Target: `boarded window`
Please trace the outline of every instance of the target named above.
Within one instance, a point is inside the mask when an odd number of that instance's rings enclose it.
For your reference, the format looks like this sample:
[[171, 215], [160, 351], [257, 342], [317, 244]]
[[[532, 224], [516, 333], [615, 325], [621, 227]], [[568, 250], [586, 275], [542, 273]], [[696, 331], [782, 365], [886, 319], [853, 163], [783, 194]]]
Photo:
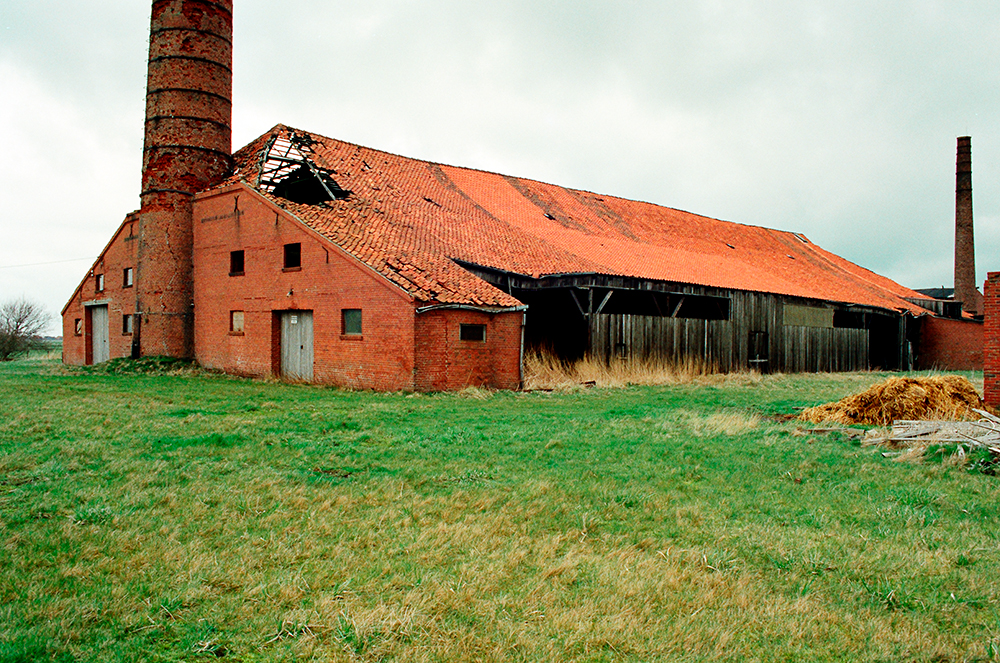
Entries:
[[234, 334], [242, 334], [244, 331], [244, 311], [236, 310], [230, 312], [230, 332]]
[[134, 320], [132, 314], [124, 314], [122, 320], [122, 335], [131, 335], [133, 332], [133, 324]]
[[244, 275], [244, 250], [230, 251], [230, 271], [229, 269], [230, 276], [239, 276]]
[[460, 324], [460, 340], [464, 341], [485, 342], [486, 338], [486, 324]]
[[342, 309], [342, 335], [362, 335], [362, 309]]
[[297, 269], [301, 268], [301, 243], [284, 244], [284, 252], [283, 269]]
[[83, 335], [83, 319], [77, 318], [74, 322], [74, 335], [79, 336]]
[[134, 275], [133, 268], [127, 266], [123, 271], [123, 287], [126, 288], [132, 287], [134, 282]]
[[103, 292], [105, 288], [104, 283], [104, 274], [95, 274], [95, 284], [97, 292]]
[[783, 324], [787, 326], [816, 327], [814, 328], [834, 328], [834, 310], [825, 308], [798, 306], [790, 305], [786, 304], [783, 308]]

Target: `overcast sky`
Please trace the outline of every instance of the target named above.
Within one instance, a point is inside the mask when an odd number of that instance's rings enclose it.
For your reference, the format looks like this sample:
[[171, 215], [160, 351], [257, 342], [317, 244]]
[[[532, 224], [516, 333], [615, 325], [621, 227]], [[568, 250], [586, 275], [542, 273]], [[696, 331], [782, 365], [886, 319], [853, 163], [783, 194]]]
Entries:
[[[1000, 4], [993, 0], [694, 0], [680, 1], [357, 0], [235, 0], [234, 149], [280, 123], [407, 156], [494, 171], [674, 207], [717, 218], [801, 232], [821, 246], [910, 287], [952, 286], [955, 138], [972, 135], [978, 282], [1000, 266]], [[126, 213], [138, 207], [150, 1], [3, 0], [0, 16], [0, 301], [23, 295], [42, 303], [55, 317]]]

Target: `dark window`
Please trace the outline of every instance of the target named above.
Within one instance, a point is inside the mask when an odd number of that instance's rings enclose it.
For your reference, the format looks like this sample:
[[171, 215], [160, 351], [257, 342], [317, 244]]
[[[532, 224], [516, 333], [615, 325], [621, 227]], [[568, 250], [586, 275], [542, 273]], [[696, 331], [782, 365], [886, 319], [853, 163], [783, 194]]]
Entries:
[[284, 244], [284, 258], [283, 265], [284, 269], [296, 269], [301, 268], [301, 244], [299, 243]]
[[133, 268], [128, 267], [123, 270], [123, 287], [125, 288], [132, 287], [134, 282], [134, 275]]
[[131, 335], [133, 332], [133, 317], [130, 313], [123, 316], [122, 321], [122, 335]]
[[460, 340], [464, 341], [485, 342], [486, 338], [486, 325], [482, 324], [460, 324]]
[[96, 292], [104, 292], [104, 274], [96, 274], [95, 278]]
[[244, 331], [244, 311], [239, 311], [235, 310], [230, 312], [230, 332], [234, 334], [242, 334]]
[[342, 335], [362, 335], [362, 309], [342, 309]]
[[230, 251], [230, 276], [238, 276], [244, 274], [244, 250]]
[[82, 319], [75, 319], [74, 324], [74, 334], [77, 336], [81, 336], [83, 333], [83, 323]]
[[838, 310], [834, 312], [833, 323], [833, 328], [847, 328], [862, 329], [866, 328], [865, 314], [861, 312], [846, 311]]
[[767, 332], [759, 331], [751, 331], [749, 335], [748, 354], [749, 363], [751, 368], [759, 370], [763, 372], [768, 370], [769, 352], [769, 341]]

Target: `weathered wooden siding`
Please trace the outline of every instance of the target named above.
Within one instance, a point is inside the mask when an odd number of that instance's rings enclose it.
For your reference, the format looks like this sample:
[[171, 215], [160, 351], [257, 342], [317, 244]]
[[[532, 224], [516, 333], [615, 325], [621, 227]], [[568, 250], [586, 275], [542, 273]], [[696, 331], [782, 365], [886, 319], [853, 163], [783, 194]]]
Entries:
[[[869, 367], [869, 330], [863, 329], [809, 327], [784, 325], [782, 321], [783, 302], [780, 297], [766, 294], [730, 291], [730, 320], [706, 320], [620, 314], [601, 314], [592, 316], [590, 328], [590, 353], [606, 360], [626, 357], [655, 359], [676, 363], [691, 361], [715, 367], [723, 371], [745, 370], [752, 367], [763, 371], [806, 372], [865, 370]], [[751, 361], [751, 337], [753, 333], [766, 334], [767, 361]]]
[[[466, 269], [528, 303], [527, 323], [529, 348], [553, 350], [571, 361], [585, 354], [608, 361], [617, 357], [655, 358], [678, 363], [691, 362], [714, 366], [721, 371], [738, 371], [752, 368], [767, 372], [849, 371], [876, 368], [895, 370], [908, 367], [908, 335], [915, 328], [904, 313], [849, 304], [680, 283], [598, 274], [565, 274], [533, 278], [461, 262]], [[642, 302], [656, 302], [657, 315]]]
[[591, 340], [592, 353], [606, 360], [625, 357], [652, 358], [673, 363], [682, 363], [688, 359], [711, 366], [718, 366], [724, 369], [733, 365], [732, 323], [728, 321], [703, 320], [631, 315], [597, 315], [593, 320]]
[[830, 372], [864, 370], [868, 369], [869, 355], [869, 331], [862, 329], [846, 329], [785, 326], [783, 330], [783, 344], [784, 372]]

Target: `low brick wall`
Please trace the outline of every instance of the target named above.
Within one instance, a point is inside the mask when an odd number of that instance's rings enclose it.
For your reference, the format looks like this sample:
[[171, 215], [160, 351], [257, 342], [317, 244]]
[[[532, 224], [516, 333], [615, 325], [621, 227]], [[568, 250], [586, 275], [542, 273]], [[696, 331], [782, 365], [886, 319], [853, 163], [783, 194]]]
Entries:
[[917, 354], [916, 368], [920, 370], [983, 370], [984, 324], [979, 320], [960, 320], [927, 316], [922, 318], [920, 344]]

